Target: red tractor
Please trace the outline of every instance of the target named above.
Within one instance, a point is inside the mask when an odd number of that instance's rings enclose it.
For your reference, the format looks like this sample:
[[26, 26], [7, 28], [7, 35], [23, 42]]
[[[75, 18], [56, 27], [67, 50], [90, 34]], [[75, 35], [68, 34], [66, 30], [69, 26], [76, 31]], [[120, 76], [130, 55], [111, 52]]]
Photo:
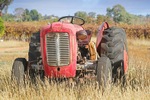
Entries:
[[51, 78], [73, 78], [71, 79], [78, 78], [83, 78], [90, 75], [95, 76], [100, 85], [104, 84], [104, 85], [108, 82], [114, 82], [118, 79], [123, 79], [125, 82], [125, 75], [127, 71], [128, 67], [128, 58], [127, 47], [126, 36], [125, 32], [122, 28], [110, 27], [107, 22], [103, 22], [101, 26], [99, 27], [97, 35], [97, 39], [96, 44], [93, 42], [91, 42], [91, 38], [92, 34], [90, 30], [86, 30], [81, 26], [86, 22], [81, 18], [73, 16], [64, 16], [66, 17], [61, 17], [58, 21], [46, 26], [42, 28], [40, 32], [34, 33], [31, 37], [29, 47], [28, 57], [28, 61], [24, 58], [18, 58], [14, 61], [12, 69], [12, 78], [16, 80], [19, 83], [24, 81], [25, 75], [29, 75], [32, 80], [38, 75], [42, 78], [46, 77]]

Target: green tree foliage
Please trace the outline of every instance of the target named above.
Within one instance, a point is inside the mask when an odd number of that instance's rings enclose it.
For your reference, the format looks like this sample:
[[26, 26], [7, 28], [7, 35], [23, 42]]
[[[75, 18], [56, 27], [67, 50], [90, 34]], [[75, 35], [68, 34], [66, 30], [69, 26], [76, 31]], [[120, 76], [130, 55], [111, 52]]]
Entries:
[[22, 21], [23, 17], [23, 15], [25, 11], [23, 8], [16, 8], [14, 12], [16, 17], [17, 22], [18, 21]]
[[75, 13], [74, 16], [80, 17], [84, 19], [84, 20], [88, 20], [87, 19], [88, 14], [84, 11], [79, 11]]
[[[94, 25], [95, 24], [100, 24], [105, 21], [106, 21], [111, 24], [118, 23], [136, 24], [145, 24], [149, 22], [150, 22], [150, 15], [145, 16], [141, 15], [134, 15], [127, 12], [124, 7], [118, 4], [119, 5], [116, 5], [111, 8], [107, 8], [107, 14], [105, 15], [97, 14], [94, 12], [88, 12], [88, 13], [84, 11], [78, 11], [73, 15], [75, 16], [83, 18], [86, 22]], [[35, 9], [31, 10], [20, 8], [16, 8], [14, 12], [14, 14], [10, 14], [4, 13], [2, 17], [4, 21], [34, 21], [45, 20], [49, 22], [50, 23], [57, 21], [58, 21], [58, 17], [54, 15], [45, 15], [43, 16], [36, 10]], [[0, 0], [0, 4], [2, 4], [2, 2], [3, 0]], [[6, 1], [10, 1], [9, 0], [5, 0]], [[10, 0], [11, 1], [13, 1], [14, 0]]]
[[4, 34], [5, 29], [3, 20], [1, 16], [2, 11], [4, 8], [6, 13], [8, 6], [13, 0], [0, 0], [0, 39]]
[[118, 4], [119, 5], [115, 5], [111, 10], [111, 8], [107, 8], [107, 14], [106, 15], [113, 18], [113, 20], [117, 23], [123, 22], [124, 23], [130, 23], [130, 22], [132, 19], [132, 15], [127, 12], [124, 7]]
[[36, 21], [40, 20], [41, 16], [38, 12], [38, 11], [34, 9], [30, 11], [30, 14], [32, 21], [38, 20]]
[[23, 15], [23, 21], [31, 21], [32, 19], [30, 15], [30, 11], [27, 9], [25, 9], [25, 11]]
[[106, 17], [105, 19], [106, 16], [98, 14], [97, 17], [97, 21], [96, 19], [97, 24], [100, 24], [105, 21]]
[[83, 18], [86, 22], [87, 23], [95, 23], [95, 22], [96, 13], [95, 12], [91, 12], [87, 13], [84, 11], [78, 11], [73, 15], [75, 16]]
[[0, 16], [0, 38], [4, 35], [4, 31], [5, 29], [3, 20]]
[[94, 12], [89, 12], [88, 15], [89, 17], [94, 18], [96, 17], [96, 13]]
[[6, 13], [2, 15], [2, 19], [5, 21], [9, 22], [14, 21], [15, 16], [12, 14], [8, 14]]
[[110, 24], [114, 22], [113, 21], [110, 17], [103, 15], [98, 14], [96, 19], [96, 23], [99, 25], [106, 21], [107, 22]]
[[8, 5], [9, 5], [14, 1], [12, 0], [0, 0], [0, 10], [6, 9], [4, 10], [7, 11]]
[[38, 21], [43, 18], [42, 17], [42, 16], [38, 11], [34, 9], [30, 11], [31, 10], [25, 9], [25, 10], [22, 8], [16, 8], [14, 12], [16, 13], [14, 13], [15, 15], [15, 20], [20, 21]]
[[96, 13], [94, 12], [89, 12], [87, 16], [87, 21], [85, 22], [89, 23], [94, 24], [96, 20], [95, 16], [96, 18]]

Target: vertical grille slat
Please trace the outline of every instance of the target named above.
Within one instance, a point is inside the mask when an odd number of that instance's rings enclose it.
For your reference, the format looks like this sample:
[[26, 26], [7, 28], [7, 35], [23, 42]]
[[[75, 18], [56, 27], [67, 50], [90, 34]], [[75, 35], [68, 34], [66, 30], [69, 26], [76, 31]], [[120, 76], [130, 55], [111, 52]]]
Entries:
[[70, 56], [69, 41], [69, 35], [66, 33], [48, 33], [46, 36], [46, 44], [47, 48], [46, 46], [47, 54], [47, 59], [48, 65], [53, 66], [61, 66], [68, 65], [70, 62]]

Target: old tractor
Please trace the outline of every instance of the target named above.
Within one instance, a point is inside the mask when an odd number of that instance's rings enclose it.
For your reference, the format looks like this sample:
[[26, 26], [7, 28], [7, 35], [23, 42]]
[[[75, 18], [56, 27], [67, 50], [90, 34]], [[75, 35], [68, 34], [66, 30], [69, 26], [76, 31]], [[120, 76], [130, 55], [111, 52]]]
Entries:
[[28, 61], [24, 58], [16, 58], [13, 64], [12, 69], [12, 78], [16, 80], [19, 84], [24, 81], [26, 75], [30, 76], [31, 79], [34, 79], [38, 74], [42, 80], [45, 77], [52, 79], [53, 78], [73, 78], [71, 79], [79, 78], [83, 78], [89, 76], [95, 76], [95, 78], [101, 86], [102, 84], [106, 85], [107, 82], [114, 82], [118, 79], [125, 81], [125, 77], [128, 67], [128, 55], [127, 48], [126, 35], [125, 31], [121, 28], [113, 27], [109, 27], [108, 22], [103, 22], [101, 26], [98, 28], [97, 39], [95, 43], [91, 41], [92, 33], [90, 30], [86, 30], [81, 26], [86, 22], [82, 18], [74, 16], [64, 16], [66, 17], [61, 17], [58, 21], [48, 25], [44, 27], [38, 32], [33, 34], [30, 39], [28, 57]]

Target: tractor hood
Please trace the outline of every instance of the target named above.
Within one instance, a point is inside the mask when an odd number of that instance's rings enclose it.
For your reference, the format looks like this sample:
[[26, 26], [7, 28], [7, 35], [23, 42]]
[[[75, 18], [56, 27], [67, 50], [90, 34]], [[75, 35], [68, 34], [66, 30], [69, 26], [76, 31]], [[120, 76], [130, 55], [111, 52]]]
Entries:
[[83, 29], [81, 26], [69, 23], [63, 22], [55, 22], [50, 25], [48, 25], [43, 28], [42, 29], [40, 34], [41, 46], [41, 51], [43, 64], [45, 72], [45, 75], [49, 77], [75, 77], [76, 72], [77, 52], [77, 45], [76, 32]]
[[47, 33], [48, 31], [55, 32], [63, 32], [67, 30], [73, 31], [72, 32], [75, 36], [76, 34], [76, 32], [84, 29], [80, 26], [75, 24], [74, 24], [63, 22], [55, 22], [42, 28], [41, 32], [42, 30], [42, 34], [44, 30], [45, 32], [43, 33]]

